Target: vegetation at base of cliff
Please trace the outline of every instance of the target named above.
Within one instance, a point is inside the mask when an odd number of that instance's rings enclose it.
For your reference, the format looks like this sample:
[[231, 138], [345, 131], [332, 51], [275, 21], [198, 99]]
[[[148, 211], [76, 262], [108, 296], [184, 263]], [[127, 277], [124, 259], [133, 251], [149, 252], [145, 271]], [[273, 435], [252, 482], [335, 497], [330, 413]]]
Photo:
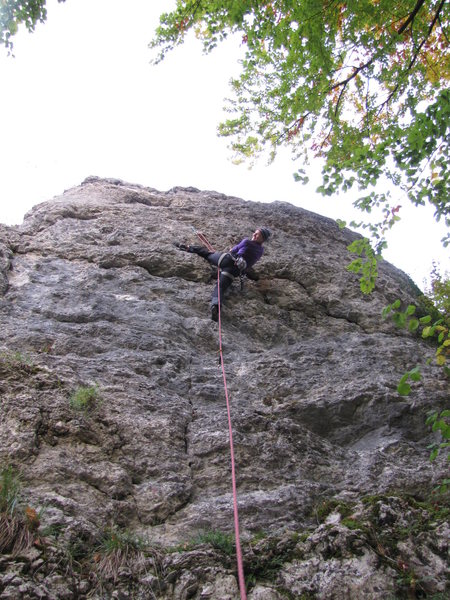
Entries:
[[[437, 547], [428, 536], [448, 521], [450, 510], [443, 498], [432, 495], [429, 499], [384, 494], [368, 496], [357, 502], [347, 503], [334, 499], [321, 502], [314, 512], [323, 521], [318, 526], [302, 532], [284, 532], [278, 535], [260, 532], [243, 544], [244, 571], [247, 586], [249, 590], [258, 583], [265, 583], [286, 598], [294, 597], [284, 586], [280, 573], [285, 565], [294, 561], [308, 561], [313, 556], [323, 561], [338, 561], [360, 556], [365, 547], [377, 555], [381, 568], [385, 567], [397, 573], [395, 599], [418, 598], [440, 598], [428, 581], [422, 580], [417, 574], [406, 548], [414, 548], [418, 544], [432, 544], [432, 551], [441, 555], [441, 559], [445, 560], [446, 549]], [[77, 589], [83, 580], [85, 593], [111, 595], [115, 589], [132, 594], [145, 590], [149, 597], [163, 597], [187, 571], [199, 566], [199, 555], [208, 567], [215, 565], [227, 573], [235, 573], [235, 564], [227, 558], [234, 553], [233, 536], [216, 530], [200, 532], [187, 544], [177, 547], [177, 553], [185, 556], [171, 558], [174, 549], [159, 548], [128, 530], [111, 524], [95, 541], [70, 538], [68, 542], [63, 528], [46, 528], [46, 538], [35, 521], [34, 537], [41, 540], [38, 548], [45, 563], [39, 571], [45, 571], [47, 562], [50, 573], [62, 573], [72, 581], [73, 589]], [[17, 507], [17, 481], [11, 477], [12, 471], [6, 473], [7, 485], [2, 487], [5, 499], [2, 507]], [[334, 511], [340, 513], [340, 520], [324, 527], [323, 522]], [[222, 554], [204, 553], [205, 544], [214, 548]], [[299, 597], [314, 598], [316, 592], [312, 591]]]
[[[450, 498], [446, 497], [438, 496], [432, 490], [429, 495], [423, 500], [408, 494], [398, 495], [376, 494], [362, 497], [362, 503], [372, 508], [371, 514], [374, 519], [378, 519], [380, 515], [380, 505], [383, 503], [389, 504], [394, 500], [399, 502], [403, 508], [405, 513], [409, 511], [417, 511], [415, 518], [411, 522], [411, 526], [406, 530], [408, 534], [415, 535], [424, 531], [432, 530], [436, 522], [443, 523], [447, 521], [450, 516]], [[403, 534], [398, 537], [402, 538]]]
[[1, 470], [0, 475], [0, 512], [13, 515], [16, 510], [18, 505], [20, 493], [20, 478], [10, 465]]
[[[90, 596], [109, 597], [114, 590], [119, 588], [133, 594], [138, 590], [146, 590], [148, 597], [154, 597], [154, 587], [158, 592], [165, 588], [164, 578], [166, 574], [162, 564], [165, 552], [130, 530], [111, 525], [102, 532], [96, 540], [88, 539], [81, 537], [66, 539], [64, 535], [64, 528], [45, 528], [44, 553], [50, 565], [57, 564], [74, 583], [76, 589], [82, 580]], [[148, 585], [141, 582], [148, 577]]]
[[204, 531], [199, 533], [190, 543], [191, 548], [204, 544], [207, 544], [229, 556], [235, 555], [235, 540], [233, 535], [227, 534], [217, 530], [211, 530], [209, 531]]
[[[345, 507], [341, 513], [338, 500], [333, 499], [323, 502], [316, 514], [320, 514], [324, 523], [327, 516], [333, 512], [340, 512], [340, 520], [327, 526], [332, 534], [329, 540], [338, 539], [340, 528], [344, 527], [353, 533], [342, 541], [343, 547], [331, 548], [329, 558], [338, 559], [345, 554], [347, 558], [360, 552], [366, 547], [376, 554], [381, 564], [397, 573], [395, 599], [418, 598], [437, 598], [441, 595], [433, 593], [429, 581], [418, 576], [408, 551], [408, 547], [429, 541], [427, 537], [440, 526], [448, 522], [450, 511], [448, 499], [432, 493], [427, 500], [420, 500], [408, 495], [400, 496], [396, 495], [380, 494], [362, 497], [361, 501]], [[321, 536], [311, 547], [306, 543], [308, 555], [315, 552], [315, 544], [323, 545]], [[441, 555], [441, 560], [446, 561], [446, 548], [439, 549], [433, 545], [433, 551]], [[351, 513], [344, 517], [342, 513], [349, 513], [345, 508], [351, 509]], [[316, 538], [317, 532], [312, 534], [311, 539]]]
[[100, 582], [107, 581], [117, 582], [121, 574], [125, 571], [136, 573], [141, 572], [145, 567], [145, 551], [146, 545], [144, 540], [127, 530], [121, 530], [116, 527], [110, 527], [104, 533], [102, 539], [93, 556], [94, 570]]
[[250, 541], [244, 548], [244, 569], [246, 580], [248, 587], [253, 587], [259, 582], [264, 581], [273, 583], [277, 581], [278, 575], [284, 564], [296, 558], [298, 553], [296, 549], [298, 541], [297, 536], [292, 534], [279, 537], [271, 535], [264, 538], [259, 539], [255, 542]]
[[[319, 528], [288, 537], [257, 536], [254, 548], [251, 542], [244, 552], [246, 580], [252, 585], [258, 581], [271, 582], [279, 593], [289, 595], [278, 580], [278, 575], [284, 564], [293, 560], [307, 560], [311, 556], [316, 556], [318, 548], [323, 560], [338, 560], [361, 555], [364, 546], [368, 547], [378, 556], [380, 563], [397, 573], [396, 585], [397, 589], [396, 596], [397, 600], [409, 598], [439, 598], [440, 594], [431, 593], [430, 582], [419, 577], [400, 543], [409, 543], [415, 546], [418, 540], [423, 540], [438, 527], [447, 523], [450, 513], [449, 499], [431, 493], [427, 500], [418, 500], [412, 496], [384, 495], [365, 496], [360, 502], [348, 503], [332, 498], [323, 501], [315, 507], [312, 514], [319, 524]], [[335, 539], [339, 538], [337, 532], [343, 527], [353, 533], [347, 538], [343, 538], [344, 547], [333, 547]], [[337, 522], [331, 523], [319, 534], [328, 516], [333, 513], [339, 513], [340, 517]], [[445, 560], [446, 551], [443, 547], [441, 558]], [[307, 597], [314, 598], [316, 594], [312, 593]], [[439, 552], [435, 546], [434, 551]], [[326, 549], [329, 542], [330, 548]]]
[[34, 544], [40, 542], [36, 533], [40, 525], [39, 515], [35, 509], [29, 506], [23, 506], [21, 502], [21, 482], [19, 474], [14, 470], [12, 466], [8, 466], [0, 469], [0, 553], [9, 553], [14, 556], [30, 547]]
[[[448, 502], [439, 503], [435, 501], [421, 502], [410, 496], [399, 497], [371, 496], [363, 499], [366, 505], [372, 508], [364, 522], [367, 542], [383, 563], [397, 572], [398, 598], [430, 598], [430, 583], [417, 575], [414, 565], [409, 556], [399, 547], [399, 543], [408, 541], [416, 545], [422, 536], [436, 529], [437, 524], [447, 524], [450, 512]], [[390, 507], [394, 502], [394, 510], [390, 511]]]
[[168, 553], [181, 552], [189, 552], [194, 550], [203, 545], [208, 545], [228, 556], [235, 556], [235, 543], [233, 535], [217, 530], [203, 530], [198, 532], [195, 536], [175, 546], [171, 547], [166, 550]]
[[325, 522], [326, 518], [332, 513], [336, 512], [340, 514], [342, 519], [343, 518], [351, 514], [353, 510], [354, 504], [350, 504], [333, 498], [329, 498], [322, 501], [313, 507], [312, 511], [311, 516], [313, 516], [318, 524]]
[[41, 517], [37, 510], [24, 503], [21, 492], [22, 484], [20, 475], [11, 465], [0, 469], [0, 554], [9, 556], [13, 559], [21, 556], [23, 552], [33, 547], [41, 553], [41, 557], [44, 562], [52, 560], [54, 564], [51, 569], [62, 568], [65, 575], [73, 580], [86, 578], [92, 580], [92, 587], [97, 591], [104, 591], [111, 583], [115, 584], [120, 580], [129, 579], [131, 587], [135, 584], [139, 575], [144, 571], [153, 571], [158, 578], [162, 574], [158, 571], [162, 554], [141, 538], [130, 532], [113, 526], [104, 531], [98, 543], [94, 544], [80, 536], [67, 540], [64, 536], [66, 527], [58, 523], [41, 528]]

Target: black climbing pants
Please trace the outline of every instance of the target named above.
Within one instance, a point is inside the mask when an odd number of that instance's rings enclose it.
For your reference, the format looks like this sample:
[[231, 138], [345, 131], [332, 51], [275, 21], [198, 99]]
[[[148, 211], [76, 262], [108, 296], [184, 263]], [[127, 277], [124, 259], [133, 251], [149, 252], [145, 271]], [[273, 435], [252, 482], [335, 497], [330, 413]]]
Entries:
[[[220, 262], [220, 274], [219, 278], [220, 294], [221, 301], [223, 300], [225, 292], [231, 285], [234, 278], [240, 274], [239, 270], [235, 265], [234, 261], [231, 255], [223, 252], [211, 252], [206, 247], [200, 246], [190, 246], [191, 252], [195, 253], [202, 257], [211, 264], [217, 266], [221, 257], [224, 256]], [[211, 297], [211, 305], [218, 305], [218, 285], [216, 284]]]

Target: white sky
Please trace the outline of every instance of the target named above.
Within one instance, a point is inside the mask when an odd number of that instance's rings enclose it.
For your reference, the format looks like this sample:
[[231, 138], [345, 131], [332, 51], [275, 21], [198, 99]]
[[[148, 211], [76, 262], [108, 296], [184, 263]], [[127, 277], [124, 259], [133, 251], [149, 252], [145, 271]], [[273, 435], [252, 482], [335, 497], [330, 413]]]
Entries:
[[[343, 197], [324, 198], [314, 191], [319, 183], [319, 169], [310, 170], [311, 184], [306, 187], [294, 182], [292, 174], [297, 168], [286, 151], [281, 153], [273, 165], [259, 164], [250, 171], [245, 165], [233, 166], [226, 139], [217, 138], [216, 129], [222, 117], [223, 99], [231, 94], [227, 82], [240, 71], [237, 61], [242, 52], [238, 40], [231, 40], [205, 57], [198, 41], [191, 38], [156, 67], [150, 64], [151, 53], [148, 47], [161, 13], [173, 8], [174, 0], [74, 0], [60, 4], [55, 0], [47, 0], [48, 18], [46, 24], [39, 24], [35, 33], [19, 32], [14, 41], [14, 59], [0, 46], [0, 68], [2, 87], [0, 98], [1, 129], [0, 160], [0, 223], [18, 224], [32, 206], [79, 184], [89, 175], [117, 178], [163, 190], [176, 186], [193, 186], [205, 190], [214, 190], [246, 199], [266, 202], [282, 200], [334, 218], [361, 220], [362, 214], [351, 208], [351, 199]], [[439, 243], [445, 229], [434, 224], [431, 209], [408, 208], [409, 201], [400, 198], [402, 222], [395, 227], [385, 257], [412, 277], [420, 287], [431, 269], [432, 259], [438, 259], [442, 271], [450, 270], [449, 252]]]

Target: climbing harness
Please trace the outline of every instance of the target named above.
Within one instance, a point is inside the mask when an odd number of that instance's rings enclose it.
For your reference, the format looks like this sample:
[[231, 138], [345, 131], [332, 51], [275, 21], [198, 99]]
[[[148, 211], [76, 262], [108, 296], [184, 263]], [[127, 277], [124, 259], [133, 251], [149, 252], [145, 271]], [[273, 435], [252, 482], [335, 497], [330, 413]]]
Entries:
[[[238, 573], [238, 578], [241, 600], [247, 600], [244, 575], [242, 554], [240, 542], [238, 509], [236, 485], [235, 466], [233, 438], [232, 432], [231, 413], [226, 377], [223, 358], [221, 319], [220, 276], [220, 264], [222, 257], [220, 257], [217, 272], [218, 300], [218, 319], [219, 341], [219, 359], [222, 371], [226, 402], [228, 419], [229, 435], [231, 463], [232, 488], [233, 492], [234, 523], [236, 552]], [[212, 253], [214, 249], [202, 232], [198, 232], [193, 226], [192, 228], [199, 238]], [[226, 275], [232, 275], [222, 271]]]
[[235, 264], [238, 269], [239, 269], [240, 273], [243, 273], [247, 267], [247, 264], [244, 258], [242, 257], [237, 257], [235, 260]]
[[[241, 286], [241, 290], [243, 289], [243, 285], [245, 274], [245, 270], [247, 267], [247, 263], [243, 257], [237, 256], [239, 257], [234, 256], [231, 252], [225, 252], [219, 257], [218, 264], [219, 269], [223, 261], [226, 257], [230, 257], [239, 271], [239, 274]], [[195, 227], [191, 226], [194, 232], [200, 240], [210, 252], [215, 252], [213, 247], [203, 233], [195, 229]], [[223, 271], [222, 272], [224, 275], [234, 279], [234, 276], [230, 273]], [[179, 244], [178, 247], [182, 247]]]
[[220, 256], [218, 261], [217, 266], [220, 267], [223, 261], [227, 256], [232, 258], [232, 255], [230, 253], [226, 252], [227, 253], [224, 253]]

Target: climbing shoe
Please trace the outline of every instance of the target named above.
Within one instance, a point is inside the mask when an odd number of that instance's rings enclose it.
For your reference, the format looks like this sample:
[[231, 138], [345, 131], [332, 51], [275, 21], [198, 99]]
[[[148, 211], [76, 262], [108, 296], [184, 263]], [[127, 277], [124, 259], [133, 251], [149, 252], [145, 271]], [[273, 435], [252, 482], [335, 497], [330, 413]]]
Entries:
[[219, 314], [218, 305], [215, 304], [211, 306], [211, 318], [214, 322], [218, 322], [218, 316]]
[[181, 251], [189, 252], [193, 252], [192, 251], [190, 248], [190, 246], [184, 244], [178, 243], [173, 243], [175, 244], [173, 245]]

